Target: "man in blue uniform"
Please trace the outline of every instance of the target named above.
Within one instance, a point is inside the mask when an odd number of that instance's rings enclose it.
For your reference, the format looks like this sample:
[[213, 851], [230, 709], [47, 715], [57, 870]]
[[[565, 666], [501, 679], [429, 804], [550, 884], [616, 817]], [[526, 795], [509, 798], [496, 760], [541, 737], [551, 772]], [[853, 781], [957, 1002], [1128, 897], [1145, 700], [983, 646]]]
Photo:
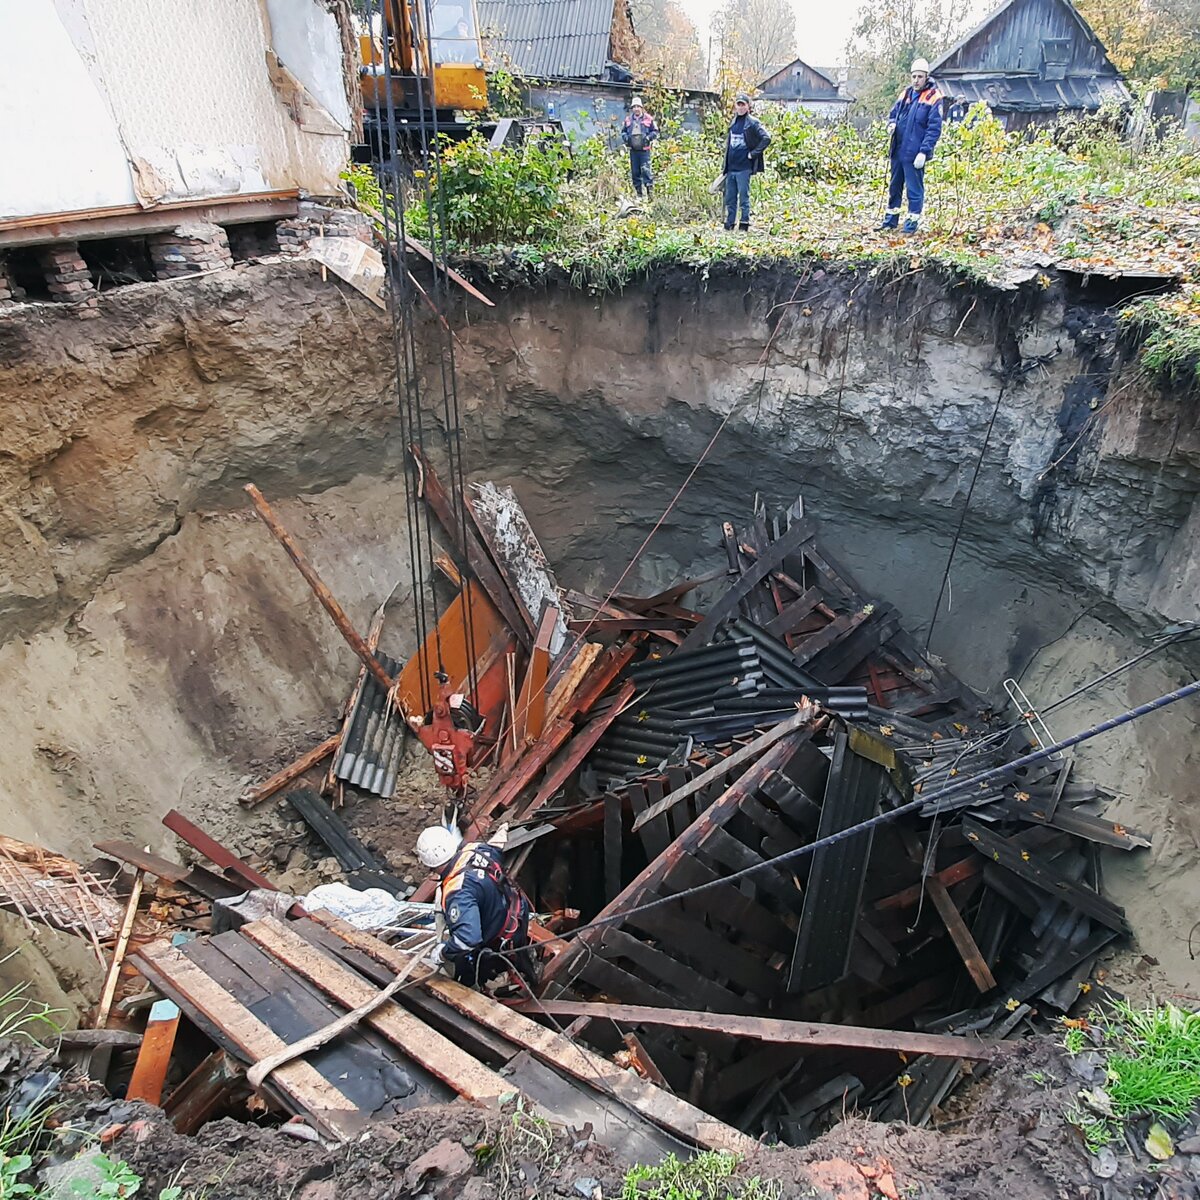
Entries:
[[748, 231], [750, 222], [750, 177], [764, 169], [763, 155], [771, 140], [771, 135], [757, 118], [751, 115], [751, 105], [749, 95], [742, 93], [735, 98], [735, 113], [727, 134], [724, 161], [722, 171], [724, 176], [725, 230], [732, 230], [740, 211], [738, 226], [741, 231]]
[[893, 230], [899, 227], [902, 194], [907, 191], [908, 211], [902, 232], [913, 235], [918, 231], [924, 200], [924, 171], [938, 141], [942, 127], [942, 95], [935, 82], [929, 78], [929, 62], [919, 57], [913, 62], [909, 86], [904, 89], [889, 114], [890, 143], [889, 148], [891, 172], [887, 211], [880, 229]]
[[456, 981], [479, 987], [513, 967], [532, 984], [537, 979], [529, 947], [530, 901], [504, 871], [500, 847], [480, 842], [462, 844], [461, 834], [443, 825], [424, 829], [417, 842], [418, 859], [441, 877], [438, 900], [445, 922], [445, 937], [435, 953], [452, 967]]

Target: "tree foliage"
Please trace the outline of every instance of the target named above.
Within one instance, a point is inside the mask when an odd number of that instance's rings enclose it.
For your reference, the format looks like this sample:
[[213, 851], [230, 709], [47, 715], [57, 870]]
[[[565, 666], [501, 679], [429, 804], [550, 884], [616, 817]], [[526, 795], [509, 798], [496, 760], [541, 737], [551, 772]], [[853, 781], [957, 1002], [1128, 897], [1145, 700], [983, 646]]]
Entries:
[[1149, 87], [1185, 90], [1195, 90], [1200, 83], [1200, 0], [1079, 0], [1078, 9], [1105, 45], [1114, 64], [1132, 80]]
[[638, 76], [668, 87], [703, 88], [707, 82], [706, 60], [696, 27], [677, 0], [632, 0], [633, 24], [642, 47], [633, 64]]
[[789, 0], [726, 0], [715, 18], [714, 27], [721, 41], [721, 71], [724, 78], [737, 80], [744, 86], [754, 86], [797, 56], [797, 32], [795, 11]]
[[868, 0], [858, 9], [848, 49], [850, 64], [859, 81], [855, 88], [860, 108], [871, 113], [886, 112], [907, 80], [913, 59], [921, 56], [932, 62], [954, 44], [967, 29], [973, 10], [972, 0], [925, 0], [921, 4], [898, 3], [893, 0]]

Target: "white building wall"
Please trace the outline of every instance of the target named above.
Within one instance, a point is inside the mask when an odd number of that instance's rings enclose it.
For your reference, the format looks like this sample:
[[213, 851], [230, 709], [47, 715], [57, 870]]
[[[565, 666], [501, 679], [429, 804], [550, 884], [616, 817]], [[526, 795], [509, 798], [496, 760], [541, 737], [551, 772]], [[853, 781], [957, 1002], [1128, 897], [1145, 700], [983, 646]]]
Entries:
[[333, 119], [330, 128], [348, 131], [349, 123], [336, 21], [317, 0], [274, 0], [268, 9], [251, 0], [0, 0], [0, 219], [121, 205], [193, 200], [296, 188], [315, 194], [334, 194], [348, 154], [348, 132], [322, 133], [302, 128], [271, 82], [266, 55], [271, 48]]

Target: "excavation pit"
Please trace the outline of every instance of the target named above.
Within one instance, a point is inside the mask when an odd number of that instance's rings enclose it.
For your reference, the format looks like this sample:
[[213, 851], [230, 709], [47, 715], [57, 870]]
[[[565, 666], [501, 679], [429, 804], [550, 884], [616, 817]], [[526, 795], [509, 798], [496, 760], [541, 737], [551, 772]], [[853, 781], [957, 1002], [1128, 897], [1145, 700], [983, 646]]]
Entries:
[[[725, 563], [719, 519], [743, 520], [756, 492], [777, 512], [801, 492], [867, 597], [896, 604], [901, 626], [923, 643], [975, 469], [980, 466], [930, 645], [949, 670], [1000, 706], [1004, 678], [1016, 678], [1039, 706], [1140, 652], [1170, 622], [1191, 619], [1195, 415], [1149, 385], [1132, 385], [1104, 328], [1106, 313], [1063, 285], [1008, 293], [959, 294], [936, 280], [763, 272], [756, 277], [662, 275], [617, 297], [593, 297], [562, 287], [512, 290], [494, 314], [457, 320], [466, 457], [472, 477], [513, 484], [565, 587], [604, 596], [719, 429], [713, 448], [622, 587], [645, 596]], [[0, 336], [5, 371], [18, 390], [4, 569], [14, 581], [3, 610], [6, 674], [4, 766], [14, 798], [8, 830], [90, 862], [93, 841], [119, 836], [177, 858], [181, 849], [159, 820], [176, 806], [287, 885], [314, 882], [312, 842], [277, 800], [245, 813], [236, 799], [275, 768], [336, 732], [356, 665], [244, 503], [240, 486], [253, 479], [272, 498], [360, 629], [395, 588], [383, 649], [398, 662], [412, 654], [409, 542], [400, 481], [406, 449], [394, 415], [385, 325], [351, 291], [298, 263], [255, 266], [209, 279], [123, 287], [89, 324], [33, 305], [5, 316]], [[1199, 915], [1188, 879], [1195, 815], [1185, 802], [1195, 720], [1180, 707], [1090, 745], [1078, 774], [1116, 797], [1105, 815], [1154, 839], [1151, 851], [1084, 864], [1083, 878], [1127, 908], [1136, 936], [1175, 988], [1192, 986], [1183, 928]], [[409, 759], [392, 803], [350, 796], [342, 815], [400, 879], [421, 877], [405, 847], [436, 806], [437, 785]], [[533, 842], [524, 874], [541, 908], [578, 908], [584, 921], [608, 903], [602, 811], [594, 829], [576, 835], [564, 869], [552, 840]], [[1052, 725], [1063, 734], [1178, 685], [1193, 653], [1179, 642], [1080, 701]], [[848, 1072], [869, 1092], [886, 1081], [876, 1054], [802, 1056], [821, 1086]], [[868, 1005], [859, 984], [833, 985], [797, 1017], [857, 1024]], [[928, 897], [906, 951], [946, 960], [950, 939]], [[622, 827], [621, 887], [653, 861], [640, 835]], [[871, 873], [909, 858], [909, 849], [881, 831], [873, 845]], [[968, 1008], [961, 975], [942, 983], [938, 1017]], [[726, 1120], [746, 1113], [754, 1091], [713, 1099], [701, 1098]], [[690, 1089], [696, 1056], [675, 1064], [652, 1032], [677, 1089]], [[64, 998], [82, 1008], [87, 972], [60, 973]], [[950, 869], [967, 848], [941, 838], [933, 866]], [[1139, 982], [1118, 960], [1107, 968], [1123, 988]], [[869, 903], [900, 891], [881, 872]], [[1091, 416], [1128, 383], [1103, 420]]]

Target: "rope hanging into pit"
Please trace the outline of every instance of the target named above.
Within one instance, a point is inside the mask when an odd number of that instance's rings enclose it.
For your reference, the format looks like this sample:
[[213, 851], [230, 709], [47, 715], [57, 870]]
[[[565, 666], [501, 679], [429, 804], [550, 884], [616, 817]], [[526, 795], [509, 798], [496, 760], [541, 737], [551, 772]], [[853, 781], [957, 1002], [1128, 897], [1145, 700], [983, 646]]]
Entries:
[[1001, 384], [977, 460], [955, 534], [953, 539], [924, 645], [924, 654], [928, 655], [932, 636], [944, 594], [948, 585], [952, 565], [970, 507], [976, 485], [987, 450], [1000, 407], [1007, 389], [1007, 380]]
[[[433, 114], [433, 165], [439, 169], [437, 111], [428, 92], [432, 64], [429, 52], [430, 10], [426, 2], [423, 22], [415, 0], [403, 7], [392, 0], [377, 0], [373, 20], [378, 22], [381, 45], [384, 120], [373, 122], [374, 157], [383, 195], [380, 231], [385, 250], [397, 407], [401, 423], [402, 444], [415, 446], [424, 454], [426, 442], [425, 417], [421, 387], [419, 335], [413, 311], [419, 286], [405, 266], [410, 216], [400, 166], [407, 154], [415, 158], [429, 216], [436, 333], [437, 364], [441, 379], [443, 414], [451, 472], [458, 496], [464, 496], [465, 475], [453, 337], [442, 315], [446, 305], [446, 239], [443, 207], [440, 234], [434, 229], [427, 113]], [[419, 683], [423, 711], [432, 707], [430, 643], [431, 628], [437, 672], [446, 672], [433, 588], [435, 549], [431, 516], [421, 497], [417, 463], [408, 463], [404, 478], [414, 625], [418, 643]], [[402, 82], [393, 68], [392, 48], [401, 31], [390, 27], [385, 8], [398, 19], [408, 18], [413, 33], [414, 79]], [[475, 632], [465, 563], [457, 581], [467, 643], [467, 686], [473, 695], [477, 690]], [[419, 142], [414, 146], [396, 112], [394, 88], [415, 83], [419, 116]], [[460, 501], [458, 538], [466, 544], [466, 514]], [[423, 26], [428, 36], [418, 36]]]

